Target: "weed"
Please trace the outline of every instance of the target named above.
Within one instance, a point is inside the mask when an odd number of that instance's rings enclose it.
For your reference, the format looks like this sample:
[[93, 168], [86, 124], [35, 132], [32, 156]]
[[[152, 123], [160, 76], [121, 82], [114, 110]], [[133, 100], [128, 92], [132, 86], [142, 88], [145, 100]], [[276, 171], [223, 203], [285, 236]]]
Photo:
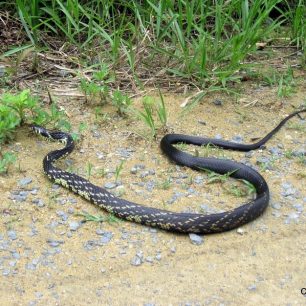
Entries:
[[[145, 125], [149, 127], [150, 131], [150, 137], [155, 138], [157, 134], [157, 129], [161, 127], [162, 128], [166, 126], [167, 122], [167, 111], [165, 106], [164, 99], [160, 91], [159, 90], [160, 100], [161, 101], [156, 102], [154, 98], [150, 96], [145, 96], [142, 102], [144, 109], [144, 111], [137, 111], [136, 114], [145, 124]], [[155, 111], [157, 114], [157, 116], [159, 120], [160, 124], [157, 124], [156, 120], [155, 119]]]
[[127, 112], [129, 108], [132, 104], [132, 99], [128, 97], [129, 96], [124, 94], [119, 90], [115, 90], [113, 93], [112, 100], [113, 104], [117, 109], [117, 111], [121, 116], [126, 115]]
[[7, 152], [3, 154], [3, 155], [0, 159], [0, 174], [7, 173], [8, 171], [9, 165], [14, 163], [16, 161], [16, 157], [13, 153]]
[[115, 173], [115, 181], [117, 182], [121, 173], [121, 172], [123, 168], [124, 161], [121, 161], [119, 165], [120, 166], [116, 166]]
[[217, 182], [223, 183], [227, 181], [231, 175], [237, 171], [239, 169], [236, 169], [232, 171], [228, 172], [224, 174], [220, 174], [213, 171], [209, 169], [203, 168], [199, 168], [199, 170], [203, 171], [208, 173], [208, 182], [209, 184]]
[[171, 179], [169, 176], [168, 178], [164, 180], [160, 183], [158, 185], [159, 188], [164, 190], [168, 190], [170, 188], [171, 184]]
[[249, 196], [255, 193], [256, 193], [256, 189], [253, 184], [245, 180], [240, 180], [243, 184], [243, 186], [240, 186], [236, 184], [231, 184], [230, 187], [226, 187], [225, 189], [228, 193], [237, 197], [242, 197]]
[[158, 117], [163, 127], [165, 127], [167, 124], [167, 113], [165, 105], [163, 96], [159, 88], [159, 92], [160, 100], [157, 107], [157, 111]]
[[154, 101], [152, 97], [147, 96], [147, 97], [144, 98], [142, 102], [143, 103], [144, 111], [138, 111], [138, 113], [137, 113], [139, 117], [150, 129], [151, 133], [151, 137], [155, 138], [156, 136], [156, 128], [155, 121], [153, 117], [153, 105]]
[[92, 174], [93, 166], [93, 164], [89, 162], [87, 162], [87, 166], [86, 169], [88, 180]]

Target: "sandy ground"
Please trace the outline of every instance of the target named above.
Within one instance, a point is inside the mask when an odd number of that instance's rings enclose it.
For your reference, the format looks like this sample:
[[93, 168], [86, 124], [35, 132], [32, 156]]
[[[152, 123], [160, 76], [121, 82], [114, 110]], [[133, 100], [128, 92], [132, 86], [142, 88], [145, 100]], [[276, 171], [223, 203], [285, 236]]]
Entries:
[[[16, 151], [18, 158], [16, 165], [10, 168], [9, 174], [0, 177], [1, 190], [0, 257], [0, 287], [1, 305], [259, 305], [305, 305], [306, 297], [301, 294], [301, 288], [306, 287], [305, 236], [306, 215], [304, 208], [306, 201], [305, 174], [305, 163], [296, 157], [275, 156], [268, 149], [278, 147], [282, 153], [298, 150], [305, 150], [305, 120], [294, 118], [291, 123], [304, 128], [291, 128], [289, 123], [267, 144], [267, 149], [254, 152], [247, 161], [257, 167], [268, 182], [271, 192], [270, 206], [261, 217], [237, 230], [219, 234], [203, 236], [201, 245], [194, 245], [188, 235], [181, 235], [148, 228], [128, 222], [95, 222], [79, 223], [83, 218], [75, 214], [85, 211], [92, 215], [108, 216], [103, 211], [61, 187], [56, 189], [43, 173], [41, 163], [46, 153], [61, 145], [43, 141], [22, 128], [17, 134], [15, 142], [3, 149]], [[247, 198], [231, 196], [220, 183], [207, 184], [207, 176], [203, 173], [204, 184], [197, 184], [192, 180], [199, 174], [189, 169], [178, 168], [163, 156], [159, 148], [159, 140], [164, 132], [160, 131], [158, 141], [148, 141], [138, 135], [147, 131], [143, 123], [133, 118], [119, 119], [111, 107], [103, 108], [109, 115], [109, 119], [101, 124], [96, 123], [94, 113], [77, 101], [63, 100], [59, 103], [66, 109], [76, 130], [80, 122], [86, 122], [88, 127], [83, 133], [83, 137], [68, 160], [59, 162], [60, 167], [76, 171], [86, 178], [89, 162], [93, 166], [89, 180], [100, 186], [115, 180], [113, 172], [121, 160], [125, 160], [120, 176], [121, 186], [111, 190], [125, 198], [142, 204], [176, 211], [191, 210], [199, 211], [202, 203], [216, 210], [232, 208], [246, 202]], [[229, 140], [238, 135], [247, 143], [253, 137], [263, 136], [283, 118], [301, 104], [305, 96], [305, 86], [300, 86], [292, 97], [287, 99], [277, 99], [275, 89], [246, 83], [241, 89], [242, 95], [237, 99], [232, 96], [218, 94], [207, 97], [189, 113], [182, 115], [180, 105], [186, 97], [164, 95], [169, 115], [168, 131], [196, 135], [214, 137], [219, 134]], [[246, 162], [245, 153], [225, 152], [225, 156]], [[131, 170], [136, 164], [144, 164], [146, 168], [133, 175]], [[260, 167], [255, 163], [264, 156], [270, 160], [265, 167]], [[159, 186], [169, 177], [173, 179], [167, 190]], [[20, 196], [26, 190], [25, 200], [12, 199], [13, 191]], [[169, 205], [174, 192], [185, 194]], [[20, 187], [20, 181], [24, 178], [30, 178], [31, 182]], [[102, 178], [102, 169], [108, 169], [110, 173]], [[224, 103], [220, 106], [213, 103], [218, 98]], [[151, 191], [146, 188], [151, 180], [154, 186]], [[174, 182], [183, 173], [186, 178]], [[97, 245], [93, 241], [99, 240], [103, 242]], [[123, 157], [122, 149], [129, 156]], [[138, 99], [134, 105], [141, 106]], [[149, 171], [147, 177], [142, 171]]]

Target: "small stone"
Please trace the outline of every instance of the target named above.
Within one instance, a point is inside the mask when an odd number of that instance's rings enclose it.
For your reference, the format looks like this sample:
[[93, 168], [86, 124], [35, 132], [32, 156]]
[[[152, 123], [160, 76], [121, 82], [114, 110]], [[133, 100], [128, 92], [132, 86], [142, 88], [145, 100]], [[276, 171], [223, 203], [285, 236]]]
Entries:
[[220, 134], [216, 134], [215, 137], [215, 139], [222, 139], [222, 135]]
[[8, 237], [12, 240], [16, 240], [17, 239], [17, 235], [15, 231], [13, 230], [9, 230], [7, 233]]
[[304, 208], [302, 204], [300, 203], [295, 203], [293, 206], [299, 213], [303, 212]]
[[2, 275], [4, 276], [8, 276], [10, 273], [10, 269], [6, 268], [4, 270], [3, 268]]
[[176, 253], [176, 247], [174, 246], [173, 247], [172, 246], [170, 250], [171, 252], [172, 253]]
[[35, 198], [37, 199], [33, 199], [32, 202], [33, 203], [37, 206], [40, 207], [44, 207], [45, 205], [43, 200], [39, 198]]
[[218, 106], [222, 106], [223, 105], [223, 101], [219, 99], [215, 99], [213, 102], [214, 105]]
[[57, 247], [65, 242], [63, 240], [59, 240], [47, 239], [47, 243], [52, 247]]
[[206, 122], [203, 120], [199, 119], [198, 122], [198, 123], [202, 125], [206, 125]]
[[250, 291], [255, 291], [257, 288], [256, 284], [253, 284], [249, 286], [248, 289]]
[[23, 177], [20, 181], [19, 179], [18, 185], [21, 186], [25, 186], [31, 183], [32, 182], [32, 178], [28, 177], [24, 178]]
[[233, 141], [239, 143], [243, 142], [243, 137], [240, 135], [235, 135], [232, 139]]
[[153, 263], [153, 258], [151, 256], [147, 256], [145, 260], [147, 261], [145, 262]]
[[193, 244], [197, 245], [201, 245], [203, 242], [203, 238], [200, 236], [196, 234], [191, 233], [190, 235], [189, 233], [189, 237], [192, 243]]
[[246, 232], [241, 228], [238, 228], [237, 231], [238, 234], [242, 235]]
[[296, 223], [298, 223], [299, 215], [298, 213], [294, 212], [293, 212], [289, 214], [285, 221], [285, 224], [289, 224], [293, 222]]
[[68, 217], [68, 215], [63, 211], [57, 211], [57, 214], [60, 218], [61, 216], [62, 221], [67, 221]]
[[272, 209], [273, 208], [277, 210], [281, 209], [281, 205], [278, 203], [272, 203], [271, 207], [272, 205]]
[[102, 137], [101, 133], [97, 130], [92, 130], [92, 134], [94, 138], [95, 136], [95, 138], [100, 139]]
[[104, 185], [105, 188], [108, 189], [113, 189], [117, 187], [117, 184], [112, 182], [106, 182]]
[[254, 152], [250, 151], [251, 152], [246, 152], [245, 155], [246, 158], [251, 158], [253, 156]]
[[20, 255], [17, 251], [13, 251], [11, 254], [13, 258], [18, 260], [19, 258], [20, 260]]
[[271, 147], [269, 150], [269, 152], [273, 155], [278, 156], [282, 156], [283, 154], [282, 150], [280, 148], [276, 147]]
[[72, 231], [76, 231], [80, 228], [81, 224], [81, 223], [76, 221], [72, 221], [70, 222], [69, 223], [69, 230]]
[[137, 255], [131, 260], [131, 265], [136, 266], [140, 266], [142, 263], [141, 257], [140, 259]]
[[104, 232], [101, 238], [100, 237], [100, 241], [102, 244], [106, 244], [109, 243], [113, 236], [113, 233], [111, 232]]
[[97, 152], [96, 155], [99, 160], [101, 160], [105, 159], [105, 154], [101, 152]]
[[162, 259], [162, 256], [159, 252], [155, 257], [156, 260], [159, 261]]

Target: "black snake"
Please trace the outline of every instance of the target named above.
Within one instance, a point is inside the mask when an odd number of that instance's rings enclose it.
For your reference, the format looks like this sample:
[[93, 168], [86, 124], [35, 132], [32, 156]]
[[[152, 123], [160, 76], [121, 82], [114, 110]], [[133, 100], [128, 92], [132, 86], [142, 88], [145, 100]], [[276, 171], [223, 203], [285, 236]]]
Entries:
[[216, 139], [206, 138], [177, 134], [168, 134], [163, 137], [160, 144], [162, 151], [171, 159], [178, 164], [192, 168], [196, 170], [204, 169], [208, 169], [217, 173], [222, 174], [231, 173], [231, 177], [248, 181], [256, 188], [256, 198], [245, 204], [237, 208], [225, 212], [207, 215], [195, 213], [178, 213], [144, 206], [117, 197], [106, 190], [91, 183], [87, 180], [75, 174], [57, 168], [52, 164], [57, 160], [65, 156], [72, 152], [74, 148], [74, 142], [70, 134], [59, 131], [51, 131], [39, 126], [32, 126], [32, 129], [37, 133], [47, 138], [63, 142], [66, 146], [62, 149], [53, 151], [47, 154], [43, 161], [43, 166], [45, 174], [52, 180], [78, 194], [86, 199], [120, 218], [154, 227], [158, 227], [166, 230], [184, 233], [214, 233], [227, 231], [236, 228], [253, 220], [263, 213], [268, 205], [269, 199], [269, 188], [264, 178], [255, 170], [241, 163], [226, 159], [196, 157], [177, 149], [172, 145], [180, 143], [191, 144], [200, 146], [209, 144], [226, 149], [242, 151], [248, 151], [256, 149], [260, 147], [264, 144], [292, 117], [306, 111], [306, 108], [295, 112], [289, 115], [280, 122], [274, 129], [258, 142], [251, 144], [242, 144]]

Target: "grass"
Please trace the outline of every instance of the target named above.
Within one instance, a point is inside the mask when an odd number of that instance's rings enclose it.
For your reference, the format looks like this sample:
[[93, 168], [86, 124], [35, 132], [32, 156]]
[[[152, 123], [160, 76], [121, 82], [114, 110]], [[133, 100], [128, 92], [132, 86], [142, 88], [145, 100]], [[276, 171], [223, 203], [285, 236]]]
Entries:
[[142, 101], [143, 109], [144, 110], [138, 111], [134, 111], [134, 112], [139, 119], [143, 121], [145, 125], [149, 128], [150, 132], [150, 137], [152, 138], [156, 138], [157, 134], [157, 130], [160, 128], [166, 128], [168, 115], [167, 114], [167, 110], [165, 105], [163, 96], [159, 90], [160, 101], [156, 101], [155, 97], [149, 96], [145, 96]]
[[[16, 46], [2, 47], [4, 57], [11, 57], [30, 49], [35, 52], [44, 48], [58, 50], [59, 45], [69, 54], [69, 50], [76, 50], [80, 55], [77, 64], [84, 69], [93, 69], [92, 78], [97, 82], [96, 86], [87, 83], [86, 77], [81, 85], [87, 96], [98, 95], [103, 100], [108, 94], [105, 85], [128, 79], [131, 85], [141, 89], [150, 83], [162, 87], [173, 80], [203, 89], [224, 89], [229, 83], [241, 81], [242, 76], [237, 72], [249, 68], [248, 59], [251, 54], [259, 55], [256, 44], [282, 35], [282, 26], [286, 26], [289, 42], [301, 51], [305, 62], [305, 0], [298, 0], [291, 6], [286, 2], [280, 0], [226, 1], [209, 1], [193, 0], [163, 1], [153, 0], [135, 1], [91, 0], [87, 1], [73, 0], [48, 0], [25, 1], [17, 0], [14, 7], [10, 1], [2, 1], [2, 8], [9, 11], [11, 15], [18, 18], [20, 26], [28, 38], [16, 42]], [[269, 15], [279, 2], [282, 2], [279, 18], [272, 19]]]

